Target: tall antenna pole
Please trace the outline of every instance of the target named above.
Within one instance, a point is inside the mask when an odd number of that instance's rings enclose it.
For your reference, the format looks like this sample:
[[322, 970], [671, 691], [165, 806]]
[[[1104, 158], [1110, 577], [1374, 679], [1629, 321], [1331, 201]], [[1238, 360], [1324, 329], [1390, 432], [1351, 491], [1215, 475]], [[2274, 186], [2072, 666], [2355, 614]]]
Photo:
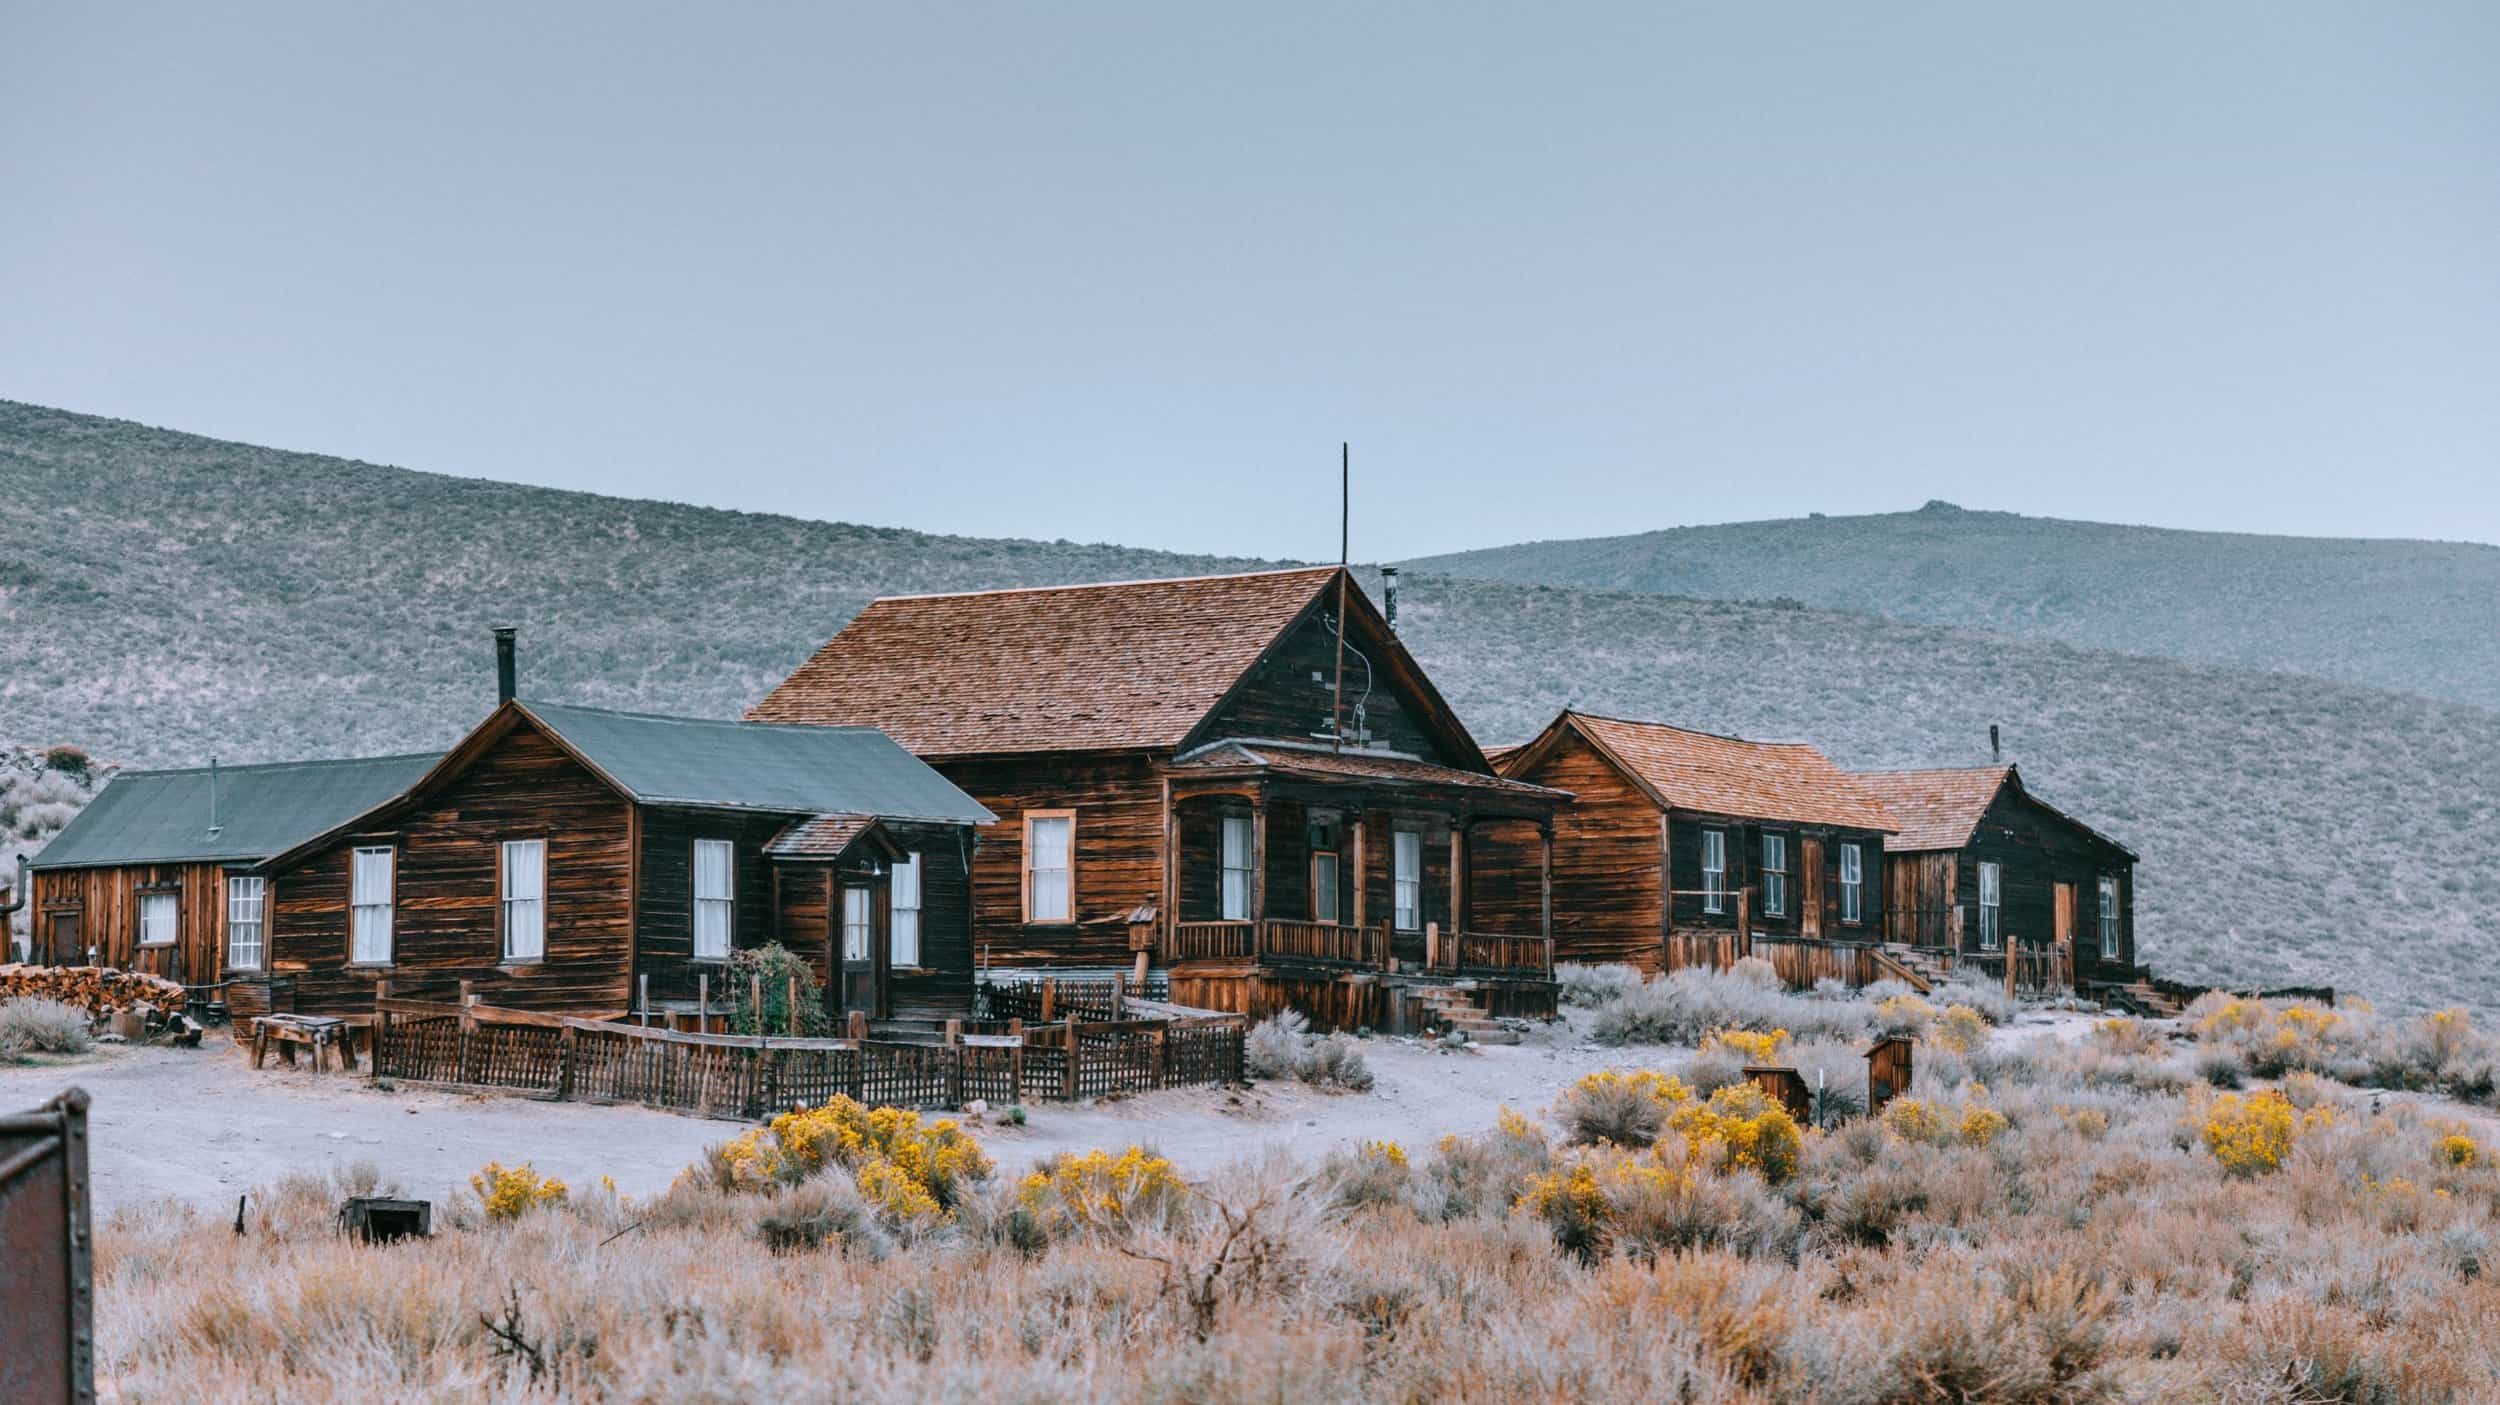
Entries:
[[1347, 622], [1347, 569], [1350, 544], [1350, 444], [1341, 441], [1341, 536], [1340, 569], [1337, 580], [1335, 671], [1331, 726], [1332, 751], [1341, 753], [1344, 733], [1342, 702], [1344, 675], [1343, 668]]

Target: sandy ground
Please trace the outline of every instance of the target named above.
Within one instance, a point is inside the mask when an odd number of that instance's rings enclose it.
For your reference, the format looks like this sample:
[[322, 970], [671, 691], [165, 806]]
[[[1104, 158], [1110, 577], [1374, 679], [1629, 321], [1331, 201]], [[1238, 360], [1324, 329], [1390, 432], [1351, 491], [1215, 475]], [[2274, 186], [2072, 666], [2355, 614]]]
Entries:
[[[276, 1065], [256, 1072], [233, 1046], [214, 1033], [200, 1051], [107, 1046], [77, 1061], [0, 1068], [0, 1109], [30, 1108], [67, 1086], [83, 1086], [93, 1099], [92, 1166], [99, 1211], [167, 1197], [230, 1209], [236, 1195], [289, 1173], [369, 1161], [408, 1194], [442, 1198], [487, 1160], [522, 1163], [580, 1185], [607, 1174], [627, 1196], [658, 1192], [706, 1146], [736, 1134], [735, 1124], [638, 1109], [376, 1087], [365, 1078]], [[1533, 1033], [1524, 1045], [1451, 1051], [1403, 1040], [1375, 1038], [1364, 1046], [1378, 1085], [1366, 1094], [1328, 1094], [1289, 1083], [1178, 1091], [1078, 1105], [1035, 1104], [1026, 1126], [986, 1125], [980, 1136], [1005, 1171], [1017, 1172], [1053, 1152], [1150, 1143], [1187, 1166], [1207, 1167], [1281, 1148], [1308, 1157], [1370, 1137], [1425, 1147], [1443, 1134], [1487, 1128], [1503, 1105], [1534, 1113], [1580, 1075], [1602, 1068], [1676, 1068], [1690, 1051], [1664, 1047], [1604, 1048], [1587, 1042], [1581, 1017]], [[2008, 1042], [2081, 1037], [2090, 1016], [2034, 1012], [1996, 1035]]]

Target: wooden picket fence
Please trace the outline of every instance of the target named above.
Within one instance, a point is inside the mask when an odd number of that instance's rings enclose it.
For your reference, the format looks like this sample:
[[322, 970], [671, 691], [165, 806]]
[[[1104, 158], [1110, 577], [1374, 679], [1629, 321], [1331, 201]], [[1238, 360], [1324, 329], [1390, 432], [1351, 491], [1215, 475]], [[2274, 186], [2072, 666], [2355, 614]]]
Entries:
[[1242, 1081], [1244, 1024], [1236, 1018], [1083, 1022], [1022, 1026], [1007, 1034], [961, 1035], [944, 1044], [696, 1033], [485, 1006], [381, 997], [376, 1002], [370, 1067], [375, 1078], [520, 1092], [560, 1100], [638, 1104], [676, 1112], [751, 1121], [845, 1096], [872, 1106], [951, 1109], [978, 1099], [1002, 1106]]

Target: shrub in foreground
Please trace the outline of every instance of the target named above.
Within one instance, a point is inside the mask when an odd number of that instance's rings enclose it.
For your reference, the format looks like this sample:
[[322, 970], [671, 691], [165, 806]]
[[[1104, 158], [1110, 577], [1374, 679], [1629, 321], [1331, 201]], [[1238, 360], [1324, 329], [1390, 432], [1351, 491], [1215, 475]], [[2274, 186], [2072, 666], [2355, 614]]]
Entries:
[[1371, 1089], [1376, 1083], [1357, 1041], [1341, 1033], [1321, 1037], [1310, 1034], [1307, 1019], [1298, 1011], [1287, 1009], [1253, 1027], [1245, 1041], [1244, 1055], [1246, 1068], [1255, 1078], [1292, 1079], [1323, 1089], [1359, 1092]]
[[0, 1058], [29, 1052], [75, 1054], [87, 1051], [92, 1046], [91, 1021], [86, 1013], [64, 1002], [42, 997], [12, 999], [0, 1004]]

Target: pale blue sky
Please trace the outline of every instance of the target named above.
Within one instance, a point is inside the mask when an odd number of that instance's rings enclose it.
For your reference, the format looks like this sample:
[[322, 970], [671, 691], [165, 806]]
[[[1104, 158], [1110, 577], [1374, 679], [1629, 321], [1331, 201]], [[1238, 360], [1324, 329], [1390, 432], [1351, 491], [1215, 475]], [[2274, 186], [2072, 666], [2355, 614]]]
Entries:
[[2191, 527], [2500, 539], [2500, 4], [2432, 4], [1277, 6], [66, 5], [0, 0], [0, 396], [416, 468], [940, 530], [1311, 557], [1333, 553], [1336, 441], [1355, 441], [1358, 557], [1925, 501]]

